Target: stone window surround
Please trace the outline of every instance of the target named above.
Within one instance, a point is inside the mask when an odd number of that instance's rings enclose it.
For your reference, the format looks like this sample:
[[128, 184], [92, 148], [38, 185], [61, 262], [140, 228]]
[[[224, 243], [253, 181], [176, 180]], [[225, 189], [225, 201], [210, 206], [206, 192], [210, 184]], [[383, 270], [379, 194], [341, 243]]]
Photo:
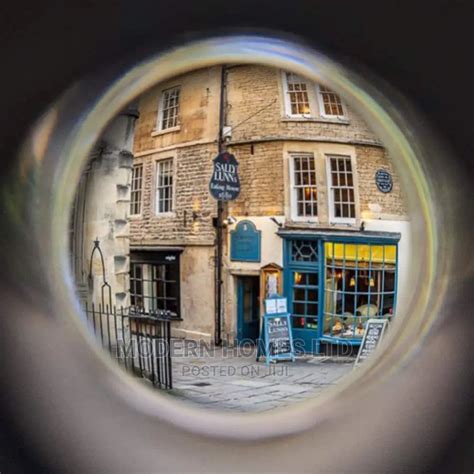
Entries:
[[[144, 176], [144, 167], [143, 163], [134, 163], [132, 170], [131, 182], [130, 187], [130, 217], [134, 217], [141, 216], [142, 212], [143, 202], [143, 194], [144, 186], [143, 188]], [[133, 212], [134, 210], [138, 210], [138, 212]]]
[[[300, 142], [286, 142], [283, 148], [284, 160], [285, 202], [284, 206], [286, 219], [288, 224], [294, 223], [296, 225], [322, 228], [358, 229], [360, 226], [361, 218], [356, 153], [355, 147], [351, 145], [330, 143]], [[318, 195], [318, 218], [300, 218], [295, 219], [294, 217], [292, 197], [291, 154], [303, 153], [312, 153], [315, 159]], [[333, 156], [338, 155], [350, 156], [352, 165], [354, 184], [355, 204], [356, 218], [350, 221], [342, 219], [335, 219], [331, 217], [329, 195], [327, 167], [327, 156]]]
[[331, 163], [332, 159], [336, 159], [340, 158], [349, 160], [351, 165], [351, 169], [350, 173], [353, 181], [352, 188], [354, 195], [354, 202], [347, 201], [347, 204], [354, 205], [354, 210], [356, 207], [356, 193], [357, 179], [356, 175], [357, 171], [354, 167], [354, 163], [350, 155], [334, 154], [325, 153], [327, 180], [327, 189], [329, 216], [330, 223], [355, 224], [356, 218], [348, 217], [335, 217], [336, 212], [334, 198], [331, 188], [339, 188], [339, 186], [334, 185], [332, 181], [332, 172]]
[[[156, 219], [171, 218], [176, 218], [176, 197], [177, 175], [177, 155], [176, 151], [170, 151], [157, 154], [153, 157], [153, 170], [151, 191], [152, 195], [151, 203], [152, 207], [152, 218]], [[172, 210], [169, 212], [163, 212], [161, 213], [157, 212], [157, 178], [158, 162], [172, 159], [173, 182], [172, 185]]]
[[[345, 121], [347, 120], [347, 108], [344, 102], [340, 96], [328, 88], [328, 91], [321, 91], [321, 85], [317, 84], [317, 93], [320, 115], [325, 119], [329, 118], [338, 121], [340, 120]], [[338, 115], [326, 114], [325, 111], [323, 96], [326, 93], [332, 93], [337, 96], [340, 102], [340, 105], [342, 109], [343, 113], [342, 115]]]
[[174, 89], [179, 89], [180, 93], [179, 98], [179, 102], [181, 98], [182, 93], [180, 84], [166, 84], [161, 88], [159, 92], [158, 107], [157, 120], [155, 128], [152, 132], [152, 136], [156, 136], [168, 133], [176, 132], [180, 131], [181, 127], [180, 122], [180, 102], [178, 104], [177, 124], [175, 126], [166, 128], [162, 128], [163, 121], [163, 117], [164, 103], [165, 92], [170, 91]]
[[[295, 191], [296, 191], [295, 168], [295, 159], [305, 156], [312, 158], [315, 163], [315, 158], [313, 153], [304, 152], [296, 152], [294, 151], [289, 153], [290, 183], [289, 182], [290, 190], [291, 216], [292, 221], [307, 222], [318, 222], [319, 206], [318, 200], [316, 201], [318, 212], [313, 216], [299, 216], [297, 210], [297, 206], [298, 204]], [[316, 188], [318, 194], [319, 194], [319, 190], [318, 173], [315, 169], [316, 184], [315, 182], [312, 187]]]
[[286, 74], [288, 71], [281, 70], [279, 77], [281, 84], [280, 90], [283, 92], [282, 101], [282, 122], [294, 122], [335, 123], [345, 125], [349, 125], [350, 123], [347, 112], [347, 107], [341, 97], [340, 99], [344, 112], [344, 116], [334, 116], [324, 114], [324, 106], [322, 102], [322, 98], [320, 92], [319, 85], [307, 81], [307, 90], [309, 98], [310, 110], [310, 115], [292, 115], [290, 111], [290, 106], [288, 98], [288, 90]]

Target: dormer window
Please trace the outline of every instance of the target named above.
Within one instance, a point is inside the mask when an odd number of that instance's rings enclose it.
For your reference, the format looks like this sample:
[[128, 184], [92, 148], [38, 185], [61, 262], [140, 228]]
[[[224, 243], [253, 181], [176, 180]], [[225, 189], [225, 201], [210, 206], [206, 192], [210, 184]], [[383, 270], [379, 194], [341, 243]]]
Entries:
[[325, 86], [321, 85], [318, 85], [318, 93], [320, 110], [320, 114], [322, 117], [335, 118], [345, 118], [346, 116], [343, 104], [339, 96], [334, 92]]
[[293, 117], [302, 117], [311, 115], [311, 111], [309, 95], [309, 85], [308, 81], [295, 74], [286, 72], [284, 73], [285, 81], [284, 80], [285, 88], [285, 100], [286, 114]]

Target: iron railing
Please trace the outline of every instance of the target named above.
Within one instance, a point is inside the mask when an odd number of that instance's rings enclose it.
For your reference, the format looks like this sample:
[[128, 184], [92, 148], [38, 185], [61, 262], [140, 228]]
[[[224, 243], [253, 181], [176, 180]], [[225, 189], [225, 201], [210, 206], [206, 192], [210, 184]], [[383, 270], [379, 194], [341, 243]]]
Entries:
[[99, 304], [95, 305], [86, 303], [84, 308], [89, 326], [101, 344], [119, 363], [126, 370], [137, 376], [148, 379], [157, 388], [172, 389], [172, 370], [170, 325], [171, 321], [169, 312], [164, 311], [150, 312], [145, 312], [139, 308], [125, 308]]

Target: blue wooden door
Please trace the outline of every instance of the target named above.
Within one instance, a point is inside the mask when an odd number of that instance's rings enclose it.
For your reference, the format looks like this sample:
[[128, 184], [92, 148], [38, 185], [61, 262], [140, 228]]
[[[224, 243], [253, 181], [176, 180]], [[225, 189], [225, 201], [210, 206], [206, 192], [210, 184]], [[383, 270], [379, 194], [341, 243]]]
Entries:
[[256, 343], [259, 336], [260, 326], [259, 293], [259, 277], [247, 276], [238, 277], [237, 286], [237, 343], [250, 342]]

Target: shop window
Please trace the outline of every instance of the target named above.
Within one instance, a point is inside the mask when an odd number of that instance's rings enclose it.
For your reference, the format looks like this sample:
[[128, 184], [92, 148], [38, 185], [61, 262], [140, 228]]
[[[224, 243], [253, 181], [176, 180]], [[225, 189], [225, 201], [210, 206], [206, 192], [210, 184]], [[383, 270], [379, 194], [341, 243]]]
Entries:
[[292, 262], [318, 262], [318, 248], [317, 241], [305, 240], [290, 240], [290, 257]]
[[395, 315], [396, 299], [396, 263], [397, 249], [396, 245], [354, 244], [327, 242], [325, 246], [325, 295], [323, 336], [346, 338], [362, 338], [368, 318], [386, 318], [390, 320]]
[[176, 127], [179, 125], [180, 92], [180, 86], [165, 90], [162, 92], [160, 104], [159, 127], [160, 130], [164, 130]]
[[146, 313], [153, 313], [162, 310], [166, 310], [170, 311], [173, 317], [179, 318], [179, 265], [176, 263], [144, 263], [132, 261], [130, 272], [130, 302], [132, 307]]
[[339, 96], [331, 90], [325, 86], [319, 85], [318, 88], [318, 93], [320, 109], [320, 114], [324, 117], [345, 118], [344, 106]]
[[290, 116], [297, 117], [309, 116], [311, 112], [308, 90], [309, 90], [308, 81], [293, 73], [285, 73], [284, 76], [286, 114]]
[[290, 158], [292, 163], [292, 217], [295, 219], [309, 219], [314, 220], [318, 214], [318, 200], [316, 178], [315, 160], [313, 154], [292, 154]]
[[156, 214], [169, 213], [173, 211], [173, 159], [165, 159], [157, 162], [156, 175]]
[[292, 324], [295, 329], [317, 329], [318, 325], [318, 273], [314, 272], [300, 271], [292, 272]]
[[142, 192], [143, 164], [138, 164], [133, 166], [131, 186], [130, 215], [139, 215], [141, 212]]
[[329, 193], [329, 208], [330, 218], [332, 222], [351, 223], [355, 222], [356, 215], [354, 177], [351, 157], [347, 156], [328, 156], [328, 171]]

